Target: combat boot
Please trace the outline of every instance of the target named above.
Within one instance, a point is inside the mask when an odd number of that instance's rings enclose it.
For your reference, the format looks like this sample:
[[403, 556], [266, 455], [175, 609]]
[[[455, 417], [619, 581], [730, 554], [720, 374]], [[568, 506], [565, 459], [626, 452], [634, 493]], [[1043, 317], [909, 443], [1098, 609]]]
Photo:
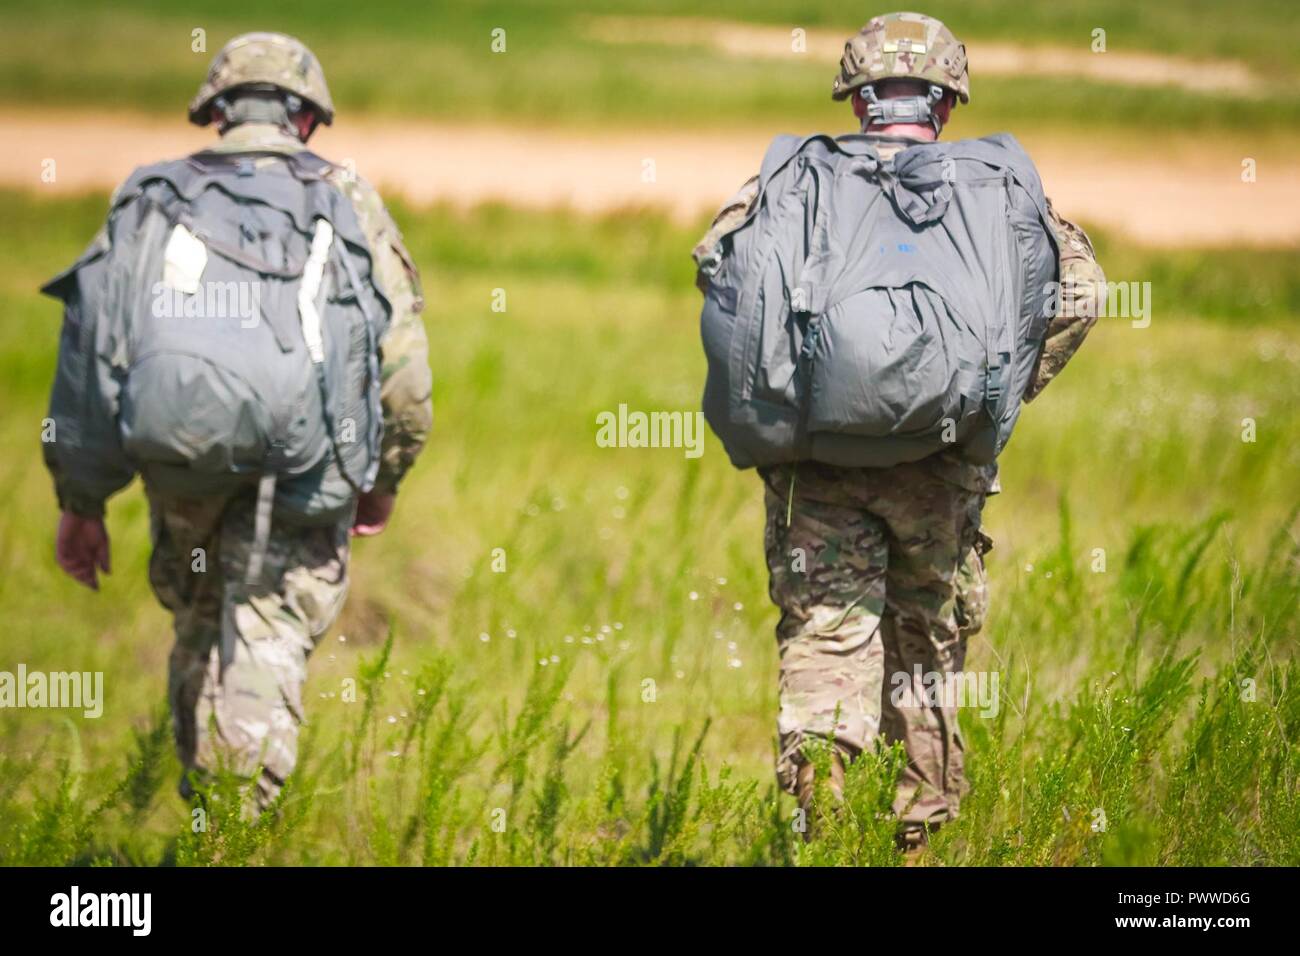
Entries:
[[[803, 836], [805, 842], [812, 840], [814, 823], [819, 809], [815, 806], [817, 789], [816, 766], [811, 762], [806, 762], [799, 767], [797, 779], [797, 799], [805, 821]], [[844, 762], [839, 749], [834, 749], [830, 757], [830, 774], [826, 786], [832, 802], [831, 812], [837, 812], [844, 802], [844, 781], [845, 777]]]
[[929, 836], [938, 829], [938, 824], [924, 825], [910, 822], [900, 824], [895, 837], [896, 846], [902, 851], [904, 859], [904, 866], [916, 866], [925, 857], [929, 850]]

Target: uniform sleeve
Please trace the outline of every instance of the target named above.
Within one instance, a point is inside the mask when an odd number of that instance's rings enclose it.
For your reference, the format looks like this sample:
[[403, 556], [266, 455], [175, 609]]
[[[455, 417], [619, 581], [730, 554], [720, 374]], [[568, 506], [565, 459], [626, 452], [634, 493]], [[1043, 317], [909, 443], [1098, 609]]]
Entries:
[[713, 253], [722, 236], [737, 227], [747, 216], [758, 193], [759, 178], [755, 176], [750, 179], [724, 204], [715, 217], [709, 229], [695, 246], [692, 255], [697, 267], [696, 285], [702, 292], [707, 288], [708, 275], [700, 269]]
[[1026, 402], [1033, 400], [1055, 378], [1081, 345], [1098, 318], [1100, 302], [1106, 294], [1105, 279], [1088, 236], [1081, 228], [1058, 215], [1049, 200], [1048, 209], [1060, 252], [1061, 299], [1058, 313], [1048, 325], [1034, 377], [1024, 396]]
[[117, 421], [120, 384], [109, 357], [117, 353], [110, 324], [97, 321], [100, 312], [114, 313], [134, 271], [129, 265], [117, 261], [108, 223], [100, 229], [83, 255], [68, 269], [42, 286], [41, 291], [62, 301], [64, 312], [54, 379], [51, 391], [48, 415], [42, 429], [43, 460], [52, 477], [60, 509], [86, 517], [102, 517], [107, 499], [130, 483], [136, 471], [122, 450]]
[[350, 197], [370, 246], [375, 276], [380, 288], [393, 307], [391, 322], [380, 343], [381, 385], [384, 425], [380, 465], [375, 490], [392, 494], [423, 448], [432, 427], [431, 374], [428, 359], [428, 343], [421, 315], [424, 303], [418, 272], [399, 231], [376, 190], [362, 179], [339, 168], [335, 182]]

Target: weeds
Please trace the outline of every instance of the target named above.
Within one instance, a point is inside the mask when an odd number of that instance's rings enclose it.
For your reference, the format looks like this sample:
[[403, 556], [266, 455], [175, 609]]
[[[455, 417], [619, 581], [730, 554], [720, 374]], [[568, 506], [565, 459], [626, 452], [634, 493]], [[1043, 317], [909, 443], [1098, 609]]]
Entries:
[[[793, 826], [795, 803], [772, 782], [777, 654], [762, 552], [759, 482], [734, 473], [714, 444], [699, 461], [594, 446], [593, 414], [627, 400], [647, 408], [696, 408], [702, 363], [691, 316], [698, 306], [684, 253], [695, 236], [658, 218], [587, 219], [495, 209], [464, 215], [399, 216], [417, 258], [454, 264], [427, 277], [439, 428], [429, 455], [404, 482], [394, 523], [380, 540], [356, 542], [350, 607], [313, 656], [298, 766], [272, 812], [252, 821], [238, 811], [241, 780], [217, 773], [189, 806], [173, 794], [178, 773], [162, 698], [170, 633], [143, 575], [149, 544], [139, 491], [115, 498], [109, 513], [116, 571], [93, 596], [60, 579], [49, 554], [54, 510], [34, 440], [57, 339], [54, 313], [31, 292], [44, 270], [69, 261], [103, 212], [103, 201], [0, 199], [11, 228], [0, 240], [0, 281], [14, 294], [0, 349], [12, 397], [0, 429], [0, 447], [18, 449], [0, 540], [7, 660], [43, 668], [105, 671], [105, 716], [73, 723], [49, 711], [6, 711], [0, 721], [0, 864], [891, 865], [898, 862], [889, 807], [898, 751], [870, 751], [848, 768], [845, 811], [805, 845]], [[933, 835], [927, 862], [946, 865], [1300, 864], [1300, 680], [1295, 661], [1300, 583], [1300, 517], [1294, 489], [1300, 382], [1287, 356], [1300, 340], [1288, 325], [1251, 325], [1270, 359], [1221, 317], [1145, 328], [1099, 324], [1079, 358], [1025, 414], [1002, 465], [1007, 494], [989, 502], [991, 617], [968, 651], [967, 668], [998, 673], [997, 712], [960, 711], [969, 784], [959, 819]], [[510, 286], [510, 312], [490, 314], [484, 289]], [[1259, 441], [1241, 441], [1242, 416], [1259, 420]], [[1126, 275], [1123, 250], [1110, 250], [1107, 268]]]

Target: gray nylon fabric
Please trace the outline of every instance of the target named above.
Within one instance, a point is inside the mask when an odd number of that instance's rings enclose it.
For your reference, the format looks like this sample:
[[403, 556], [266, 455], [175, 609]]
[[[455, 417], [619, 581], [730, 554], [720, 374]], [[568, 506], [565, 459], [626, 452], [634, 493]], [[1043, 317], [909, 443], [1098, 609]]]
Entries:
[[1011, 135], [912, 146], [883, 161], [868, 136], [778, 137], [762, 164], [758, 197], [745, 221], [719, 241], [701, 316], [701, 332], [709, 367], [704, 396], [704, 414], [738, 468], [807, 460], [853, 467], [886, 467], [953, 448], [973, 463], [991, 463], [1010, 437], [1057, 299], [1058, 252], [1038, 174], [1028, 156]]
[[[138, 169], [119, 190], [105, 228], [80, 259], [41, 290], [65, 302], [64, 327], [50, 409], [58, 437], [45, 446], [72, 493], [102, 498], [126, 485], [137, 471], [159, 491], [191, 497], [228, 494], [274, 473], [276, 512], [312, 525], [336, 522], [375, 481], [382, 424], [377, 347], [392, 310], [374, 279], [364, 236], [348, 198], [321, 177], [328, 164], [308, 152], [288, 157], [203, 153]], [[333, 226], [334, 235], [316, 304], [325, 352], [319, 370], [311, 362], [299, 317], [298, 290], [316, 222], [323, 218]], [[167, 243], [178, 223], [203, 242], [206, 255], [197, 289], [166, 284]]]

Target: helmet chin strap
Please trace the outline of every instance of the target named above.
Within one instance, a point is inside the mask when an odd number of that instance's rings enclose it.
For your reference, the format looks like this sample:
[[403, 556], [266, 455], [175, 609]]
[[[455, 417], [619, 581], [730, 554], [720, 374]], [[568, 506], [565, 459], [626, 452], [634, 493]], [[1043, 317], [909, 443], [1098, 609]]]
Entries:
[[930, 123], [937, 137], [941, 131], [941, 122], [933, 109], [943, 97], [943, 88], [931, 83], [926, 96], [907, 96], [882, 99], [878, 98], [872, 86], [866, 85], [860, 88], [860, 93], [866, 104], [866, 114], [867, 124], [893, 125]]

